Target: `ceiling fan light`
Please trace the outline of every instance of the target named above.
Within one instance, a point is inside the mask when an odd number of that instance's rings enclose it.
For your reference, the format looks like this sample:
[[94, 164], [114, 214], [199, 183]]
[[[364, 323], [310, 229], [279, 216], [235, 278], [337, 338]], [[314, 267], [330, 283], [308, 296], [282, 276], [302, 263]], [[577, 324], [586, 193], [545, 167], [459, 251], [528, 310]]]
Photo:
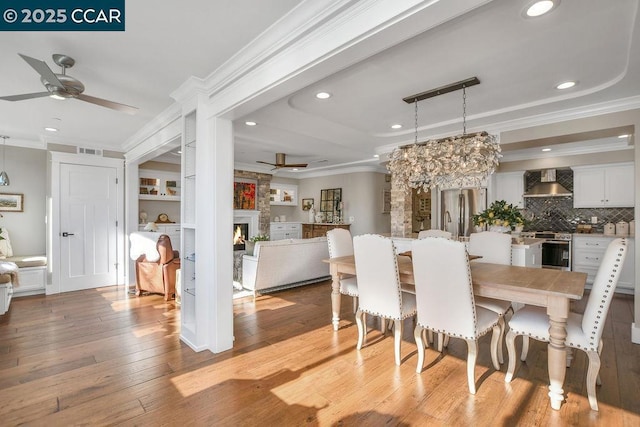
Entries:
[[52, 98], [58, 100], [65, 100], [66, 98], [56, 93], [51, 93], [53, 94], [49, 95], [51, 99]]
[[10, 185], [10, 181], [8, 176], [6, 172], [5, 171], [1, 171], [3, 172], [0, 172], [0, 186], [6, 186]]

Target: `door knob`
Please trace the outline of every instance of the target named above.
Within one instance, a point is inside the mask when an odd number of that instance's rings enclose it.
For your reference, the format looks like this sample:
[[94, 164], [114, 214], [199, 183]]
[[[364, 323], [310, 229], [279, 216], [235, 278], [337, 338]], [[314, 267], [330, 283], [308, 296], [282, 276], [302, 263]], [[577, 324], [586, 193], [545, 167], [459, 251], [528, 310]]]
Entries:
[[66, 237], [74, 235], [74, 233], [63, 232], [62, 235], [62, 237]]

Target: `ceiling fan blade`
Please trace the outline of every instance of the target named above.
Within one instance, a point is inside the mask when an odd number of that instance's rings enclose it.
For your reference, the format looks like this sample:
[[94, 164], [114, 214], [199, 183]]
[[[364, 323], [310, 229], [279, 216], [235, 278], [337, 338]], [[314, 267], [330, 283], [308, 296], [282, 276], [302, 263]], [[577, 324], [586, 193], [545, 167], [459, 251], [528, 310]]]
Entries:
[[33, 68], [41, 75], [41, 77], [51, 84], [60, 88], [64, 88], [64, 85], [53, 72], [45, 62], [25, 55], [19, 53], [20, 56]]
[[84, 94], [80, 94], [76, 97], [78, 99], [101, 106], [133, 115], [137, 113], [138, 108], [123, 104], [91, 96]]
[[34, 93], [17, 95], [0, 97], [0, 99], [10, 101], [17, 101], [35, 98], [50, 96], [52, 94], [49, 92], [40, 92], [38, 93]]
[[269, 165], [273, 166], [277, 166], [276, 164], [262, 161], [259, 161], [259, 160], [255, 162]]
[[301, 168], [307, 167], [308, 164], [286, 164], [281, 166], [286, 167], [303, 167]]

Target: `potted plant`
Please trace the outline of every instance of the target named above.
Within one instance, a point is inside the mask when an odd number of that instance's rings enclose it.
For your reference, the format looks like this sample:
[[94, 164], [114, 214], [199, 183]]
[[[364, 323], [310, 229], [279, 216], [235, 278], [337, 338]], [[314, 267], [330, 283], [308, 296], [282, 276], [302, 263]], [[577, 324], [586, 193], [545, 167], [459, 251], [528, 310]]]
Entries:
[[500, 200], [494, 202], [486, 209], [480, 213], [473, 216], [474, 225], [481, 228], [486, 225], [490, 231], [508, 232], [512, 230], [521, 231], [526, 224], [526, 220], [520, 210], [511, 204], [507, 204], [506, 200]]
[[255, 246], [255, 243], [259, 241], [268, 241], [269, 239], [269, 235], [263, 234], [258, 234], [254, 236], [245, 241], [245, 251], [249, 253], [249, 254], [253, 254]]

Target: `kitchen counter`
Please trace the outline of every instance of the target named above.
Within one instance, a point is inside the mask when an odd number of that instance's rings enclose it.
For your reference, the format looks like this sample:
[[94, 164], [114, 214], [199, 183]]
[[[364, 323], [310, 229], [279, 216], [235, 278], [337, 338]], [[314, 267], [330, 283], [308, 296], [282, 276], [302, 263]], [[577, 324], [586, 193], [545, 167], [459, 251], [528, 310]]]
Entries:
[[604, 237], [613, 238], [622, 237], [633, 238], [636, 236], [626, 235], [615, 235], [617, 234], [610, 235], [606, 235], [602, 233], [573, 233], [574, 238], [575, 237], [600, 237], [598, 238]]
[[512, 249], [522, 248], [526, 249], [538, 245], [542, 244], [546, 239], [538, 238], [517, 238], [513, 237], [512, 240]]

